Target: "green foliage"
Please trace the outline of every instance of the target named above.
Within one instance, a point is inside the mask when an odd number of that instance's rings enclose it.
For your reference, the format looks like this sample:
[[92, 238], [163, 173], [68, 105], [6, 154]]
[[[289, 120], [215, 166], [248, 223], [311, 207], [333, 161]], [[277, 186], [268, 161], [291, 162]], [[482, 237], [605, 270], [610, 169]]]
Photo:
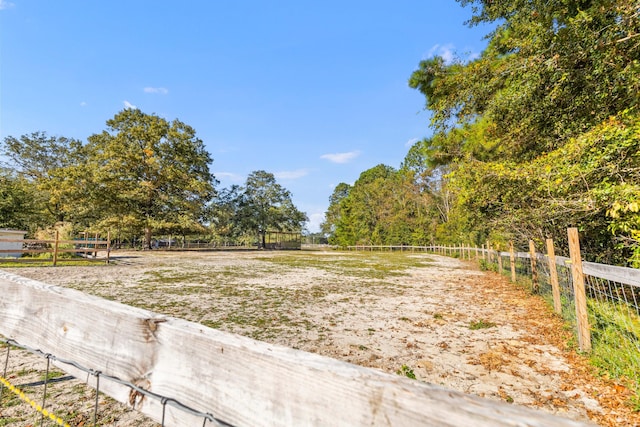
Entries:
[[416, 379], [415, 373], [414, 373], [413, 369], [408, 366], [403, 364], [400, 369], [398, 369], [396, 373], [399, 375], [404, 376], [411, 379]]
[[104, 225], [111, 223], [127, 227], [143, 225], [145, 237], [145, 247], [150, 248], [153, 230], [186, 232], [197, 229], [204, 212], [204, 206], [213, 197], [215, 180], [208, 167], [212, 161], [202, 141], [196, 137], [194, 129], [178, 120], [171, 122], [157, 116], [146, 114], [137, 109], [124, 109], [107, 122], [107, 130], [89, 137], [88, 149], [90, 154], [95, 203], [100, 206]]
[[305, 213], [298, 210], [292, 202], [290, 192], [277, 183], [273, 174], [261, 170], [250, 173], [246, 181], [245, 186], [241, 189], [242, 193], [237, 195], [237, 205], [235, 213], [235, 221], [242, 229], [251, 231], [261, 236], [262, 247], [266, 247], [265, 236], [267, 231], [299, 231], [308, 219]]
[[30, 183], [27, 179], [16, 176], [6, 169], [0, 168], [0, 228], [6, 228], [23, 230], [32, 232], [39, 225], [43, 223], [42, 215], [44, 203], [40, 195]]
[[640, 381], [637, 374], [640, 367], [638, 359], [638, 347], [640, 343], [640, 317], [632, 312], [634, 307], [626, 307], [622, 305], [604, 301], [598, 301], [590, 299], [588, 303], [589, 321], [591, 327], [592, 351], [590, 355], [591, 362], [603, 373], [625, 382], [635, 394], [634, 401], [636, 405], [640, 402]]
[[352, 188], [343, 184], [334, 191], [326, 219], [325, 228], [332, 232], [328, 242], [342, 246], [358, 244], [425, 244], [429, 238], [428, 234], [430, 219], [425, 209], [424, 199], [416, 187], [413, 178], [413, 173], [406, 169], [400, 170], [381, 164], [362, 173]]
[[1, 146], [1, 152], [11, 161], [10, 165], [12, 176], [26, 194], [33, 198], [21, 205], [26, 207], [25, 215], [31, 229], [35, 228], [34, 223], [38, 225], [68, 220], [83, 221], [87, 213], [83, 205], [78, 203], [86, 186], [86, 153], [80, 141], [63, 137], [50, 137], [44, 132], [36, 132], [29, 135], [22, 135], [19, 139], [11, 136], [5, 138]]
[[[408, 166], [421, 174], [438, 164], [448, 169], [438, 180], [452, 193], [447, 214], [436, 226], [437, 241], [515, 240], [522, 247], [531, 238], [540, 243], [547, 237], [554, 237], [559, 247], [566, 246], [566, 227], [579, 226], [587, 259], [608, 263], [640, 265], [640, 211], [639, 115], [637, 110], [640, 99], [640, 23], [636, 0], [607, 0], [576, 2], [458, 0], [463, 6], [472, 5], [473, 16], [470, 25], [488, 22], [497, 24], [490, 36], [488, 48], [477, 58], [466, 62], [458, 60], [448, 63], [438, 56], [422, 61], [409, 80], [409, 85], [424, 94], [435, 135], [410, 150], [406, 160]], [[429, 193], [423, 184], [420, 191]]]

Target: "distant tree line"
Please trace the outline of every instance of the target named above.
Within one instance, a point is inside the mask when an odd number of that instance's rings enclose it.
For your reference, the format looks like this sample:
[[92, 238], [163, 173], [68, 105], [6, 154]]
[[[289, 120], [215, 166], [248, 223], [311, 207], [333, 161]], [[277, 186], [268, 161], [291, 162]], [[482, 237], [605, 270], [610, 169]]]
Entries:
[[424, 94], [433, 134], [413, 145], [398, 170], [381, 164], [362, 173], [354, 185], [339, 183], [331, 197], [323, 228], [333, 244], [468, 243], [479, 245], [488, 240], [504, 247], [510, 239], [524, 247], [529, 237], [541, 244], [544, 238], [553, 237], [563, 246], [567, 226], [579, 227], [588, 259], [640, 267], [640, 11], [637, 0], [562, 0], [556, 1], [456, 0], [473, 11], [469, 26], [490, 22], [495, 28], [488, 36], [488, 46], [477, 59], [449, 61], [439, 55], [422, 61], [409, 79], [409, 86]]
[[268, 231], [300, 231], [307, 219], [306, 214], [298, 210], [292, 202], [290, 192], [277, 183], [273, 174], [261, 170], [252, 172], [244, 185], [220, 190], [215, 189], [218, 183], [210, 169], [213, 160], [193, 128], [178, 120], [168, 121], [155, 115], [146, 114], [138, 109], [125, 109], [106, 122], [106, 130], [89, 137], [87, 142], [38, 132], [18, 137], [9, 136], [0, 143], [1, 152], [7, 160], [0, 170], [0, 228], [16, 228], [26, 230], [31, 234], [63, 224], [70, 224], [78, 231], [90, 230], [105, 234], [109, 231], [116, 238], [143, 242], [144, 248], [151, 248], [153, 234], [197, 235], [228, 242], [254, 241]]

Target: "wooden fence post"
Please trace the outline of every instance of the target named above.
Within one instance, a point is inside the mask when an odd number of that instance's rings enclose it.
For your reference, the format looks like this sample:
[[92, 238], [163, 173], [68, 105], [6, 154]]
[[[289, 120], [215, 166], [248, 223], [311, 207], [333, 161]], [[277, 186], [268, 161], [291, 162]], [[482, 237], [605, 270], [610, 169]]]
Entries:
[[547, 239], [546, 242], [548, 258], [550, 277], [552, 288], [553, 297], [554, 305], [554, 310], [557, 314], [561, 314], [562, 310], [560, 295], [559, 283], [558, 279], [556, 262], [554, 245], [552, 239]]
[[588, 319], [584, 278], [580, 249], [579, 237], [577, 228], [568, 228], [568, 234], [572, 277], [575, 299], [577, 326], [578, 324], [578, 338], [580, 350], [584, 352], [591, 352], [591, 342], [590, 329]]
[[529, 244], [531, 264], [532, 286], [532, 292], [537, 294], [539, 291], [539, 287], [537, 269], [537, 261], [535, 249], [535, 245], [533, 240], [529, 240]]
[[490, 243], [488, 239], [486, 243], [487, 255], [487, 262], [491, 263], [492, 262], [491, 249]]
[[108, 231], [107, 238], [106, 250], [107, 252], [106, 260], [106, 264], [109, 264], [110, 260], [110, 249], [111, 251], [110, 242], [111, 238], [110, 233], [110, 231]]
[[59, 232], [60, 231], [56, 230], [55, 235], [54, 251], [53, 258], [53, 266], [55, 266], [57, 265], [57, 261], [59, 244]]
[[483, 261], [486, 261], [486, 255], [485, 246], [486, 245], [482, 244], [482, 257]]
[[496, 250], [496, 251], [498, 263], [498, 271], [501, 275], [502, 273], [503, 265], [502, 261], [502, 257], [499, 249]]
[[513, 241], [510, 241], [509, 245], [510, 257], [510, 259], [511, 281], [515, 283], [517, 279], [516, 273], [515, 262], [515, 253]]

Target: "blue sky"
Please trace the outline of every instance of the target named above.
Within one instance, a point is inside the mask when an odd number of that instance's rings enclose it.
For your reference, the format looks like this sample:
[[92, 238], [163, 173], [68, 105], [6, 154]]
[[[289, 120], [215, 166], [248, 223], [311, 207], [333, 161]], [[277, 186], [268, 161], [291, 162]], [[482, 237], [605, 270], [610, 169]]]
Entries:
[[469, 28], [463, 24], [472, 13], [453, 0], [337, 1], [195, 1], [133, 0], [124, 1], [38, 0], [0, 0], [0, 138], [40, 131], [82, 140], [107, 128], [105, 122], [127, 106], [170, 119], [178, 119], [194, 127], [214, 159], [211, 169], [224, 187], [243, 183], [250, 172], [261, 169], [275, 174], [279, 183], [292, 192], [295, 205], [310, 216], [309, 231], [317, 231], [333, 189], [340, 182], [354, 183], [360, 173], [380, 163], [398, 167], [411, 143], [430, 134], [423, 96], [406, 84], [420, 61], [436, 54], [466, 58], [479, 54], [485, 46], [486, 28]]

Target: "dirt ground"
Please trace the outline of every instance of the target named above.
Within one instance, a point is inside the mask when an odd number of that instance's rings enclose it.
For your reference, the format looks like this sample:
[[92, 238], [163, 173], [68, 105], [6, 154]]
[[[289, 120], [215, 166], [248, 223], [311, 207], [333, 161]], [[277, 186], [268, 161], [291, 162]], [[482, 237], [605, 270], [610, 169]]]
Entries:
[[[320, 354], [356, 364], [408, 376], [414, 375], [417, 380], [488, 398], [539, 409], [564, 417], [606, 426], [640, 426], [640, 416], [631, 412], [625, 403], [629, 393], [623, 386], [594, 375], [594, 369], [571, 348], [571, 334], [545, 303], [497, 274], [479, 271], [474, 263], [440, 256], [417, 253], [349, 253], [329, 251], [275, 252], [114, 252], [114, 264], [85, 267], [28, 267], [3, 270], [51, 284], [69, 287], [106, 298], [266, 341]], [[154, 425], [132, 420], [125, 410], [113, 413], [107, 425]], [[2, 408], [0, 418], [9, 416], [8, 409]]]

